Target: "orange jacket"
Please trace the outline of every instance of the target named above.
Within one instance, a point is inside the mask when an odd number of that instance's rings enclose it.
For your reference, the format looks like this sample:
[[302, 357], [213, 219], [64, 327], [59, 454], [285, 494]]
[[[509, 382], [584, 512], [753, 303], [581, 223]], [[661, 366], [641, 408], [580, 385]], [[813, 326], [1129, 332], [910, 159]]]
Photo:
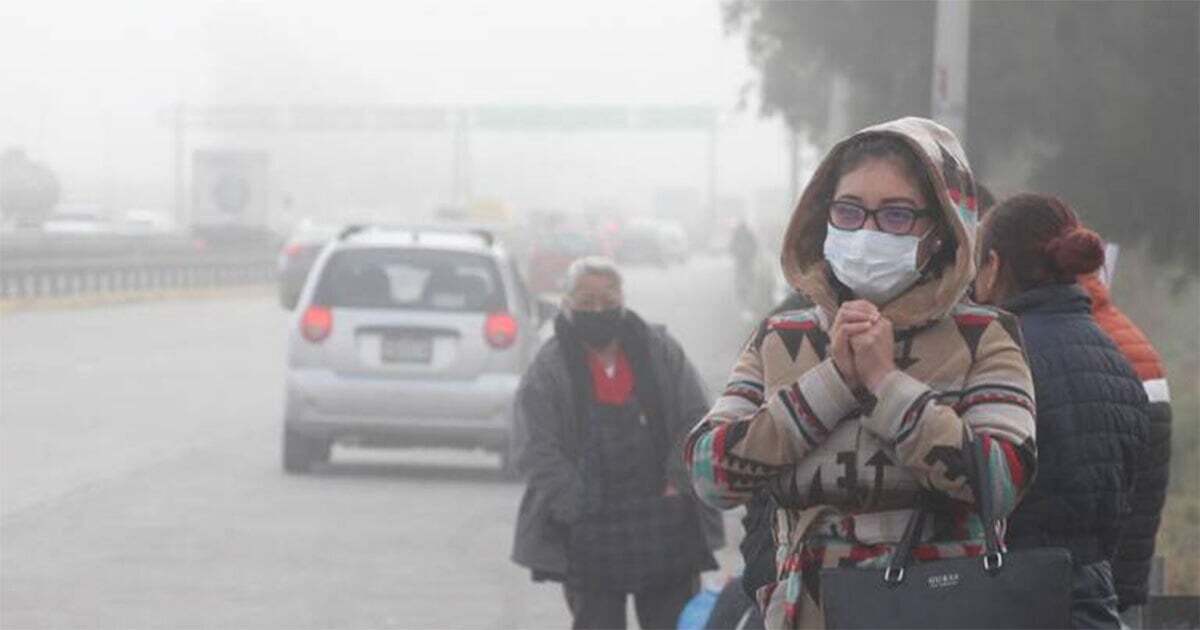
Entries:
[[[1091, 296], [1093, 303], [1093, 314], [1098, 323], [1113, 340], [1133, 366], [1139, 378], [1145, 383], [1152, 381], [1165, 379], [1166, 374], [1160, 356], [1143, 332], [1122, 312], [1113, 305], [1108, 288], [1102, 283], [1096, 274], [1080, 277], [1080, 282]], [[1152, 394], [1150, 402], [1158, 402]]]

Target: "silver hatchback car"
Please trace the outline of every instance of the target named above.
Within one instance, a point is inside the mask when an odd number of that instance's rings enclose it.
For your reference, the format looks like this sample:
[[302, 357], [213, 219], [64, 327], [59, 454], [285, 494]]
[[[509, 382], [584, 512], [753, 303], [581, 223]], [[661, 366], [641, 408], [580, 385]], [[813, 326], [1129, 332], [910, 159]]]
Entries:
[[333, 443], [367, 446], [439, 446], [481, 448], [500, 452], [504, 468], [511, 473], [512, 402], [521, 375], [539, 347], [539, 325], [552, 314], [552, 307], [529, 296], [515, 263], [489, 233], [470, 229], [367, 226], [348, 227], [322, 249], [302, 290], [290, 332], [282, 452], [283, 469], [288, 472], [306, 472], [313, 464], [328, 461]]

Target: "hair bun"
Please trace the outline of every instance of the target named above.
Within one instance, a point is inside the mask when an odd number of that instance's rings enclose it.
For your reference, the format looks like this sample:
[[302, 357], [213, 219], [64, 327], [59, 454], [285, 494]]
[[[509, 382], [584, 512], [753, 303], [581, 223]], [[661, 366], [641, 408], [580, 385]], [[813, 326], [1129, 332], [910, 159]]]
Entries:
[[1105, 257], [1103, 243], [1098, 234], [1087, 228], [1076, 226], [1065, 233], [1049, 241], [1045, 250], [1056, 268], [1066, 275], [1075, 276], [1092, 273], [1103, 265]]

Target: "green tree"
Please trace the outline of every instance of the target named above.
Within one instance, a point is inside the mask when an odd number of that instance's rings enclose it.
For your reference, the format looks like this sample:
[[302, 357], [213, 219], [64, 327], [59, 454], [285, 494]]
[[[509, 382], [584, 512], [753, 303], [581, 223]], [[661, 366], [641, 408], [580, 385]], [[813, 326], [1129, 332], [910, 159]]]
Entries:
[[[1191, 275], [1200, 270], [1200, 41], [1200, 2], [1112, 2], [974, 2], [972, 12], [966, 148], [977, 173], [1005, 194], [1024, 189], [1060, 194], [1107, 237], [1130, 244], [1147, 239], [1159, 261], [1182, 262]], [[829, 76], [843, 75], [850, 88], [843, 117], [851, 128], [905, 115], [929, 115], [936, 3], [928, 2], [773, 2], [761, 0], [728, 0], [722, 5], [726, 29], [745, 35], [749, 57], [759, 71], [758, 89], [764, 115], [781, 114], [793, 129], [828, 143]]]
[[59, 201], [60, 190], [57, 178], [49, 168], [41, 164], [30, 161], [23, 150], [18, 148], [9, 148], [0, 155], [0, 219], [21, 224], [38, 224], [47, 216]]
[[1113, 240], [1132, 243], [1147, 238], [1158, 261], [1184, 262], [1191, 273], [1200, 269], [1200, 52], [1200, 2], [1055, 2], [1051, 3], [975, 3], [972, 8], [972, 34], [967, 147], [974, 166], [986, 180], [995, 165], [1029, 153], [1027, 181], [1011, 183], [1058, 195], [1072, 203], [1091, 225]]
[[750, 61], [758, 68], [761, 112], [765, 115], [781, 114], [792, 129], [818, 137], [824, 136], [830, 121], [830, 81], [834, 74], [844, 77], [852, 90], [847, 111], [839, 113], [850, 127], [857, 128], [873, 122], [930, 110], [934, 5], [929, 2], [908, 0], [875, 2], [776, 2], [757, 0], [731, 0], [722, 5], [726, 31], [745, 33]]

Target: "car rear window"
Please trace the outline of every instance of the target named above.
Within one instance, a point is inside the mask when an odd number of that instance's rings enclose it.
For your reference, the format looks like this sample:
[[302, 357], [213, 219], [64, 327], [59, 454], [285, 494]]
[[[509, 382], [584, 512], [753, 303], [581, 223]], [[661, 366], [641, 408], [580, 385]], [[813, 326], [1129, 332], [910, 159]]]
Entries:
[[462, 252], [404, 249], [357, 249], [335, 252], [324, 267], [316, 292], [315, 303], [336, 307], [449, 311], [456, 312], [484, 312], [506, 308], [506, 301], [494, 261], [490, 257]]
[[548, 249], [572, 256], [577, 257], [583, 256], [594, 253], [595, 248], [592, 242], [586, 236], [574, 233], [556, 233], [550, 240]]

